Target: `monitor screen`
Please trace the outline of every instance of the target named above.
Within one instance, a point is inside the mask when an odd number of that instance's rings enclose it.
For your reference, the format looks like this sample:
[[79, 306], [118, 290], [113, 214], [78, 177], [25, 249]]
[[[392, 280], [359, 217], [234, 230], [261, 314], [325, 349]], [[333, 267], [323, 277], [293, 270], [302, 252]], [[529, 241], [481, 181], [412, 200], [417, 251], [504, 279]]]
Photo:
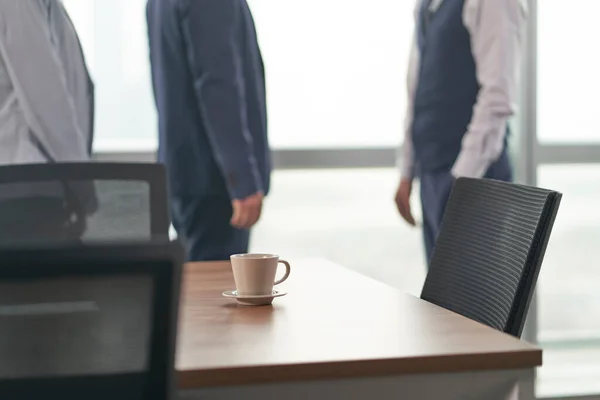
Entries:
[[86, 276], [69, 275], [23, 280], [0, 280], [0, 380], [10, 379], [51, 378], [137, 373], [144, 372], [148, 367], [151, 342], [153, 310], [153, 276], [137, 274], [130, 275]]

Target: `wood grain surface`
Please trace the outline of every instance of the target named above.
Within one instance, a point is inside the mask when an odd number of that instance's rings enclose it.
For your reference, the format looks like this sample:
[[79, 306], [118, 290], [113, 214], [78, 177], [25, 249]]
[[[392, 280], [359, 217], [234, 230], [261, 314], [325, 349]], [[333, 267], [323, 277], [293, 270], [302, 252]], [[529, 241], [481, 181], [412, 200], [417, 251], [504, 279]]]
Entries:
[[191, 264], [186, 266], [182, 293], [177, 360], [179, 386], [183, 389], [272, 382], [382, 376], [401, 374], [446, 373], [470, 371], [532, 368], [541, 365], [542, 352], [526, 343], [411, 296], [357, 273], [323, 260], [309, 260], [298, 262], [292, 262], [291, 278], [278, 288], [288, 291], [288, 296], [275, 299], [273, 306], [259, 307], [238, 306], [236, 302], [221, 296], [222, 291], [235, 288], [229, 262]]

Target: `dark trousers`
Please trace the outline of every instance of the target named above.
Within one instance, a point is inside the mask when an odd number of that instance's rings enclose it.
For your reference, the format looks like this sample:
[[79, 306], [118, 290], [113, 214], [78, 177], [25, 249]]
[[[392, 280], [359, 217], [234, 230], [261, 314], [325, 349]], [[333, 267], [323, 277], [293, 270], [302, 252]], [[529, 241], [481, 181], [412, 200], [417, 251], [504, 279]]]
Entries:
[[[423, 218], [423, 230], [426, 255], [428, 264], [431, 259], [436, 241], [442, 221], [447, 202], [448, 201], [454, 180], [450, 171], [438, 171], [440, 172], [426, 173], [421, 174], [420, 179], [421, 189], [420, 187]], [[512, 171], [508, 155], [505, 151], [500, 158], [489, 168], [485, 175], [485, 178], [510, 182], [513, 178]]]
[[232, 208], [230, 199], [225, 196], [210, 196], [205, 198], [187, 197], [172, 197], [170, 201], [171, 217], [173, 225], [186, 250], [186, 261], [211, 261], [228, 260], [231, 254], [248, 253], [250, 231], [237, 229], [230, 225], [230, 220], [232, 216]]
[[56, 197], [31, 197], [29, 198], [18, 198], [0, 201], [0, 246], [7, 246], [32, 245], [78, 240], [80, 232], [76, 232], [70, 224], [70, 214], [63, 199]]

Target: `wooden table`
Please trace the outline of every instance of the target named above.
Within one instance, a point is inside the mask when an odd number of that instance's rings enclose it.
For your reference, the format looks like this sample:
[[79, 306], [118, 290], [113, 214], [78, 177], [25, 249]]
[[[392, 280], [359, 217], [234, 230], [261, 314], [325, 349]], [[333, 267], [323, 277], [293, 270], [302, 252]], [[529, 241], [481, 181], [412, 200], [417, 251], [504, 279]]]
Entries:
[[271, 307], [243, 307], [221, 296], [222, 291], [235, 288], [229, 263], [201, 263], [188, 265], [184, 277], [177, 360], [178, 379], [183, 399], [227, 399], [262, 400], [280, 398], [287, 400], [316, 399], [372, 400], [389, 396], [395, 399], [534, 399], [534, 367], [541, 365], [542, 351], [525, 343], [327, 261], [292, 262], [292, 275], [280, 288], [288, 291], [288, 295], [275, 300]]

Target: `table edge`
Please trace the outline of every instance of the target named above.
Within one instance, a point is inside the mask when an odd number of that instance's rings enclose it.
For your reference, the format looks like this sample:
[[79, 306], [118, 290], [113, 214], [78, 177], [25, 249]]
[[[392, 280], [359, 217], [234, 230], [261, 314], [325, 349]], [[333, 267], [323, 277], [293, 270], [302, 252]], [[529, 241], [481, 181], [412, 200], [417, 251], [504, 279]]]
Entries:
[[280, 365], [264, 365], [176, 371], [179, 389], [195, 389], [220, 386], [262, 384], [281, 382], [326, 380], [420, 374], [458, 373], [480, 371], [532, 369], [542, 365], [542, 349], [532, 348], [527, 350], [497, 353], [429, 356], [423, 357], [381, 359], [373, 360], [339, 361], [330, 362], [286, 364]]

